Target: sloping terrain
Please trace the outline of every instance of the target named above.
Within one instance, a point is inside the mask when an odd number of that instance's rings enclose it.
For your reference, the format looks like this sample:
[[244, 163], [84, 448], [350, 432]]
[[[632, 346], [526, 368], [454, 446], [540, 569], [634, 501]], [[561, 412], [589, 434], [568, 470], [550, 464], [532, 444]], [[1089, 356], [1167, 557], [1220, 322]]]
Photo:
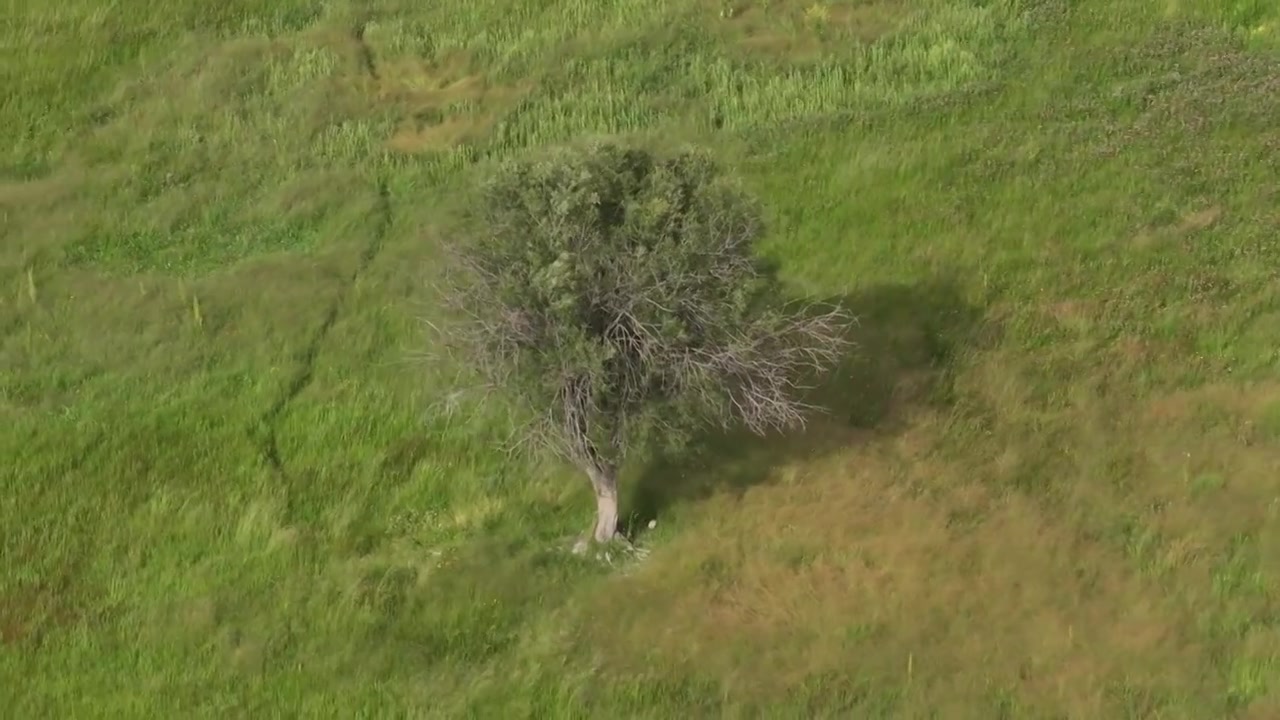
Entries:
[[[1280, 8], [1259, 0], [779, 0], [271, 1], [17, 0], [4, 7], [0, 38], [0, 458], [0, 703], [17, 717], [259, 716], [1165, 718], [1280, 718]], [[745, 178], [771, 217], [768, 247], [797, 293], [844, 300], [861, 318], [860, 352], [831, 381], [831, 413], [799, 438], [707, 437], [694, 454], [628, 468], [626, 505], [646, 559], [612, 568], [563, 553], [562, 539], [589, 524], [587, 484], [566, 468], [515, 462], [495, 449], [507, 416], [500, 405], [450, 404], [454, 374], [423, 347], [435, 250], [473, 167], [514, 152], [600, 133], [705, 145]]]

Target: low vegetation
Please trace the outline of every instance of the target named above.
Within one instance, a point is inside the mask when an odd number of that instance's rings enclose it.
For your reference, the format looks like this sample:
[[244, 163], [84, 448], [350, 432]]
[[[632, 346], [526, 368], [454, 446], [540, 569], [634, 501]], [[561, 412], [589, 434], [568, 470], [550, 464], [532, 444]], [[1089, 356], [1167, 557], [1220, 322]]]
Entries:
[[[15, 0], [0, 13], [0, 416], [0, 688], [14, 717], [172, 717], [190, 714], [565, 717], [771, 716], [1000, 718], [1273, 718], [1280, 706], [1280, 10], [1262, 0], [967, 0], [406, 2], [402, 0], [231, 0], [221, 3]], [[519, 417], [505, 401], [456, 395], [457, 365], [438, 359], [420, 320], [442, 318], [431, 286], [476, 175], [507, 160], [603, 134], [654, 147], [701, 146], [762, 202], [760, 246], [790, 296], [833, 300], [857, 316], [856, 349], [818, 394], [828, 412], [800, 434], [699, 433], [685, 449], [628, 465], [620, 479], [623, 520], [643, 553], [614, 566], [564, 552], [560, 540], [586, 527], [592, 493], [571, 466], [509, 456], [499, 445]]]

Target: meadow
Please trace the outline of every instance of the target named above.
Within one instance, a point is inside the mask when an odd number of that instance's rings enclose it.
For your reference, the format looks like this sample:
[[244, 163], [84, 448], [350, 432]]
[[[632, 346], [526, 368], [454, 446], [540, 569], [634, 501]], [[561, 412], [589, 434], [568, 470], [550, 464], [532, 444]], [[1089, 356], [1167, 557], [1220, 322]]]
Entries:
[[[0, 10], [0, 706], [8, 718], [435, 717], [1280, 718], [1280, 6], [1264, 0], [232, 0], [10, 0]], [[644, 557], [607, 564], [565, 553], [564, 539], [590, 526], [589, 486], [562, 465], [510, 457], [496, 449], [511, 420], [501, 402], [457, 399], [456, 372], [424, 346], [440, 249], [476, 171], [519, 152], [600, 134], [708, 148], [760, 198], [771, 227], [765, 247], [797, 295], [842, 299], [860, 318], [858, 353], [833, 377], [829, 412], [798, 437], [707, 437], [691, 453], [627, 467], [622, 510]]]

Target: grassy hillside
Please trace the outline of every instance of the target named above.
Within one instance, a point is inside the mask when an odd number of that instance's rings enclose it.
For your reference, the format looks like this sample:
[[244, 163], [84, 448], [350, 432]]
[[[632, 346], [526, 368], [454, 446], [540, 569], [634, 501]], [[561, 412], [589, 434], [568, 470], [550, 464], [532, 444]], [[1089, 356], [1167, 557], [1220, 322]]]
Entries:
[[[0, 14], [0, 499], [0, 697], [12, 717], [603, 717], [1274, 718], [1280, 711], [1280, 6], [1261, 0], [438, 0], [10, 1]], [[771, 253], [798, 293], [846, 299], [862, 319], [861, 353], [837, 377], [831, 416], [801, 438], [707, 438], [696, 455], [628, 468], [625, 501], [649, 557], [617, 568], [570, 557], [559, 542], [590, 522], [587, 484], [564, 468], [512, 462], [496, 450], [504, 408], [449, 405], [452, 369], [421, 360], [434, 252], [463, 184], [478, 164], [528, 148], [605, 132], [705, 145], [743, 175], [768, 208]]]

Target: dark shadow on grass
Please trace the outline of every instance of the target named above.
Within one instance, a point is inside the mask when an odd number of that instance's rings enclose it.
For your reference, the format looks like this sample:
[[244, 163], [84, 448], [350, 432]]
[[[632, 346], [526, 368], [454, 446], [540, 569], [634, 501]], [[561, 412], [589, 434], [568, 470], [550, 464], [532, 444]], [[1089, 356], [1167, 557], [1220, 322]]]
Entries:
[[873, 433], [896, 433], [911, 408], [946, 406], [952, 402], [951, 368], [957, 356], [982, 338], [983, 310], [967, 303], [957, 284], [944, 279], [912, 285], [892, 284], [873, 286], [849, 296], [824, 299], [851, 311], [859, 321], [851, 332], [856, 347], [817, 389], [809, 401], [822, 409], [804, 431], [761, 438], [745, 431], [729, 433], [710, 432], [695, 439], [684, 453], [660, 456], [648, 462], [628, 484], [631, 492], [622, 511], [627, 518], [625, 533], [630, 536], [675, 503], [699, 499], [721, 491], [740, 493], [769, 479], [774, 468], [793, 460], [814, 458], [846, 448]]

